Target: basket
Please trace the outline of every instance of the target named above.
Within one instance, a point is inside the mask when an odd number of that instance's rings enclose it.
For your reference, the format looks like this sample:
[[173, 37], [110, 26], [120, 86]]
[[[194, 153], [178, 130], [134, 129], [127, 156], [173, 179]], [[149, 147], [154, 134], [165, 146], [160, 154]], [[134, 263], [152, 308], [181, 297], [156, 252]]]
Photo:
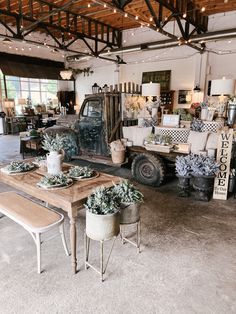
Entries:
[[115, 164], [120, 164], [124, 162], [125, 158], [125, 150], [116, 151], [112, 150], [111, 152], [112, 162]]

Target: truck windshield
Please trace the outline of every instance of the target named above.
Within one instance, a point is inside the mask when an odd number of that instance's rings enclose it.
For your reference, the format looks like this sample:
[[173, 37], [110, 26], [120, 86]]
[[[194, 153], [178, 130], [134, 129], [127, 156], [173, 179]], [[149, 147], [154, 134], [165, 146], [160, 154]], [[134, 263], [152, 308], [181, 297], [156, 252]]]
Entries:
[[100, 117], [102, 116], [102, 112], [101, 103], [99, 100], [88, 100], [85, 105], [83, 111], [82, 115], [86, 117]]

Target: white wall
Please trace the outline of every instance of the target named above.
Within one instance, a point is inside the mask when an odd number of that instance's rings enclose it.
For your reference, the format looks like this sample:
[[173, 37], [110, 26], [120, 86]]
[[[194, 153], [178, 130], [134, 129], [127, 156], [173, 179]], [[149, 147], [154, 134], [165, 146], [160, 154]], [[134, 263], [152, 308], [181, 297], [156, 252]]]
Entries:
[[96, 82], [99, 86], [103, 86], [105, 84], [112, 85], [120, 83], [129, 82], [133, 82], [136, 84], [141, 84], [142, 80], [142, 73], [145, 72], [152, 71], [171, 70], [171, 84], [170, 89], [175, 91], [175, 107], [177, 104], [178, 90], [183, 89], [193, 89], [195, 82], [195, 68], [198, 60], [196, 55], [188, 58], [176, 60], [155, 62], [123, 65], [120, 66], [120, 72], [115, 72], [116, 66], [108, 64], [108, 65], [101, 67], [94, 68], [94, 74], [88, 77], [77, 76], [76, 83], [76, 90], [78, 98], [78, 104], [81, 105], [85, 95], [92, 93], [92, 85]]

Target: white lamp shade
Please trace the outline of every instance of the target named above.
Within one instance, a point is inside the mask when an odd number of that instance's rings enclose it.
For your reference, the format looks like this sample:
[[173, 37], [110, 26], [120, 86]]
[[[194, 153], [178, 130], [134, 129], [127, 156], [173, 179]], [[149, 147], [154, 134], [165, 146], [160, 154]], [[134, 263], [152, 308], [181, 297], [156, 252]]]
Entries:
[[18, 100], [18, 105], [22, 105], [23, 106], [27, 104], [27, 103], [26, 99], [22, 98], [21, 98], [19, 99]]
[[61, 72], [60, 70], [60, 75], [63, 80], [70, 80], [72, 76], [73, 73], [72, 70], [62, 70]]
[[14, 108], [15, 106], [14, 98], [13, 100], [7, 99], [9, 100], [4, 100], [4, 107], [7, 108]]
[[235, 90], [235, 80], [231, 79], [218, 79], [216, 80], [212, 80], [211, 83], [211, 95], [230, 95], [234, 94]]
[[146, 83], [142, 84], [142, 96], [160, 96], [160, 84], [158, 83]]
[[198, 103], [203, 102], [204, 97], [204, 93], [202, 92], [196, 92], [198, 93], [193, 93], [191, 102], [194, 103]]

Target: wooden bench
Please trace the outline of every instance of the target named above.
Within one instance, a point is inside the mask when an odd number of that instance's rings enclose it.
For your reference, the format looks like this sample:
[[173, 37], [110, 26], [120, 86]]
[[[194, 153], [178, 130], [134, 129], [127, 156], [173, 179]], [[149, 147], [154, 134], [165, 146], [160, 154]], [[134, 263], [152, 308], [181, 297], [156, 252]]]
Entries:
[[36, 245], [37, 251], [37, 269], [38, 273], [41, 273], [41, 234], [59, 225], [59, 230], [64, 248], [67, 256], [69, 255], [65, 239], [64, 230], [64, 217], [63, 215], [43, 206], [39, 205], [24, 197], [13, 192], [5, 192], [0, 194], [0, 212], [20, 225], [28, 231], [31, 235]]

